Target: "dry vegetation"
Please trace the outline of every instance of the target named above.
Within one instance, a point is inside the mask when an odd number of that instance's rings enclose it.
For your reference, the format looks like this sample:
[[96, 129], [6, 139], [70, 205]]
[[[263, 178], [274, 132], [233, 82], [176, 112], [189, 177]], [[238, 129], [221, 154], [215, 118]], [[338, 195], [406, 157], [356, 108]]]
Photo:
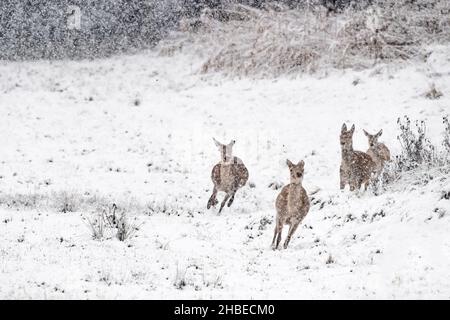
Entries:
[[418, 120], [412, 121], [407, 115], [402, 118], [398, 118], [397, 123], [399, 131], [397, 138], [401, 148], [401, 152], [393, 157], [392, 161], [387, 163], [380, 177], [372, 183], [372, 188], [375, 194], [385, 191], [388, 186], [401, 179], [409, 181], [416, 185], [426, 185], [435, 176], [448, 175], [449, 171], [450, 155], [450, 125], [447, 117], [443, 117], [443, 121], [444, 127], [442, 144], [434, 144], [428, 137], [426, 120]]
[[301, 9], [291, 9], [275, 4], [259, 9], [238, 5], [229, 6], [226, 10], [228, 19], [217, 19], [217, 14], [210, 10], [204, 12], [198, 20], [184, 20], [180, 25], [180, 30], [160, 44], [161, 54], [169, 55], [182, 50], [195, 54], [205, 59], [199, 73], [220, 72], [232, 76], [275, 77], [284, 74], [303, 72], [312, 72], [329, 67], [359, 69], [369, 67], [381, 61], [420, 59], [426, 59], [429, 54], [426, 50], [426, 44], [450, 42], [450, 3], [446, 0], [376, 0], [373, 5], [362, 9], [349, 8], [339, 13], [329, 13], [323, 6], [312, 6]]

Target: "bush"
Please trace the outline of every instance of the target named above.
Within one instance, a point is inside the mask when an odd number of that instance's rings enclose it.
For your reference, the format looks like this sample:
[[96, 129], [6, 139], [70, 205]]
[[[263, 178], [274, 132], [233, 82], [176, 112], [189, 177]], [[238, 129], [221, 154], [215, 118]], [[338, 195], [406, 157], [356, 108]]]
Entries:
[[382, 191], [386, 191], [387, 186], [398, 180], [408, 178], [412, 184], [425, 184], [432, 179], [434, 174], [445, 174], [449, 172], [448, 166], [450, 153], [450, 125], [447, 117], [443, 117], [444, 131], [443, 150], [434, 145], [427, 136], [427, 126], [425, 121], [421, 120], [411, 121], [407, 115], [402, 118], [398, 118], [397, 122], [400, 133], [397, 137], [401, 148], [400, 154], [396, 155], [394, 159], [386, 163], [380, 175], [372, 183], [372, 189], [375, 194], [379, 194]]
[[406, 171], [417, 168], [418, 166], [423, 164], [428, 165], [432, 165], [438, 162], [439, 158], [436, 152], [436, 148], [426, 136], [427, 130], [425, 121], [420, 121], [416, 120], [414, 123], [414, 130], [411, 126], [411, 121], [406, 115], [402, 121], [399, 117], [397, 121], [401, 133], [397, 138], [401, 146], [401, 154], [396, 157], [396, 163], [399, 171]]

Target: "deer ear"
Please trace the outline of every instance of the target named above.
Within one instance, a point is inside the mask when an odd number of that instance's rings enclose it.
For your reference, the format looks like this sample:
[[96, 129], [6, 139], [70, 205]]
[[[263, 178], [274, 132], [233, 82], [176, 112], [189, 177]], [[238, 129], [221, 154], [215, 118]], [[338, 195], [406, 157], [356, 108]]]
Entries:
[[305, 163], [304, 160], [300, 160], [302, 161], [299, 161], [298, 165], [304, 167]]
[[378, 137], [380, 137], [382, 135], [383, 131], [381, 128], [380, 131], [375, 135]]
[[236, 140], [230, 140], [232, 141], [228, 144], [232, 146], [236, 143]]
[[286, 162], [289, 168], [291, 168], [293, 165], [293, 163], [288, 159], [287, 158]]
[[220, 142], [218, 142], [213, 136], [213, 140], [216, 146], [219, 147], [222, 145]]
[[346, 132], [347, 131], [347, 127], [345, 123], [342, 125], [341, 132]]
[[355, 125], [353, 124], [350, 130], [351, 133], [353, 134], [355, 130]]
[[367, 131], [363, 129], [363, 131], [365, 135], [365, 136], [369, 137], [370, 135]]

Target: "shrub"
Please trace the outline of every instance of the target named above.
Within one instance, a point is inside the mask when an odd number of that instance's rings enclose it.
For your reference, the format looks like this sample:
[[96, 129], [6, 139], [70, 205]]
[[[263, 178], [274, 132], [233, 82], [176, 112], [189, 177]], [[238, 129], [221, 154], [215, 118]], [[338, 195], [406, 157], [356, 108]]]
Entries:
[[402, 121], [399, 117], [397, 121], [401, 133], [397, 138], [401, 146], [401, 154], [396, 157], [396, 163], [399, 171], [406, 171], [417, 168], [421, 164], [429, 165], [435, 164], [440, 160], [436, 152], [436, 148], [427, 137], [427, 129], [425, 121], [421, 120], [421, 121], [416, 120], [414, 123], [414, 129], [411, 125], [409, 117], [405, 116]]
[[93, 220], [86, 218], [88, 227], [91, 230], [92, 238], [98, 240], [103, 239], [105, 235], [105, 231], [108, 230], [118, 239], [121, 241], [125, 241], [125, 240], [130, 238], [139, 230], [139, 226], [135, 222], [130, 222], [126, 214], [125, 210], [120, 209], [114, 204], [110, 207], [105, 208], [100, 212], [98, 212], [96, 216]]
[[132, 237], [139, 229], [139, 227], [135, 224], [129, 221], [126, 215], [122, 214], [119, 219], [117, 225], [117, 231], [116, 236], [120, 241], [124, 241], [127, 239]]
[[401, 148], [400, 154], [396, 155], [391, 161], [386, 163], [380, 175], [371, 183], [372, 191], [376, 194], [386, 190], [387, 186], [398, 180], [408, 177], [410, 184], [425, 184], [432, 180], [435, 174], [449, 173], [448, 167], [450, 152], [450, 124], [447, 116], [443, 118], [444, 130], [443, 150], [434, 145], [427, 136], [427, 126], [424, 120], [411, 121], [407, 115], [402, 118], [398, 118], [397, 122], [400, 133], [397, 137]]
[[444, 138], [442, 143], [447, 153], [447, 161], [449, 160], [450, 150], [450, 123], [447, 115], [444, 118], [443, 116], [444, 131]]

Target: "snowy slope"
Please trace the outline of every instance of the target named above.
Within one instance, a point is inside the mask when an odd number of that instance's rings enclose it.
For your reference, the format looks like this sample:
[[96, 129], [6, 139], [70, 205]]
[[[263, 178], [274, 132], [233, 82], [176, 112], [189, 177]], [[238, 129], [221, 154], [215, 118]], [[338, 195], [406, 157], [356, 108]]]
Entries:
[[[382, 194], [341, 192], [338, 185], [340, 157], [339, 132], [343, 122], [356, 124], [354, 147], [360, 150], [368, 149], [362, 128], [372, 132], [383, 128], [382, 139], [394, 155], [399, 152], [396, 118], [407, 114], [413, 119], [426, 119], [430, 136], [437, 145], [441, 140], [442, 116], [450, 112], [450, 51], [448, 47], [436, 47], [426, 63], [378, 66], [367, 71], [333, 71], [326, 75], [268, 80], [228, 79], [217, 75], [201, 76], [196, 73], [201, 63], [187, 56], [159, 57], [153, 52], [99, 61], [0, 63], [0, 160], [0, 222], [0, 298], [278, 298], [450, 298], [450, 203], [441, 193], [450, 191], [450, 179], [438, 174], [425, 186], [401, 181]], [[309, 192], [318, 190], [309, 213], [286, 250], [270, 251], [273, 233], [274, 201], [279, 191], [268, 187], [271, 182], [287, 183], [289, 178], [285, 159], [306, 161], [304, 185]], [[251, 184], [238, 191], [234, 204], [219, 216], [216, 210], [205, 210], [211, 189], [210, 171], [220, 157], [212, 140], [213, 136], [224, 143], [236, 138], [234, 152], [248, 165]], [[143, 224], [134, 237], [124, 242], [115, 239], [93, 240], [82, 217], [90, 217], [98, 207], [115, 202]], [[444, 96], [438, 100], [428, 100], [423, 95], [434, 82]], [[63, 199], [71, 202], [74, 212], [60, 213]]]

